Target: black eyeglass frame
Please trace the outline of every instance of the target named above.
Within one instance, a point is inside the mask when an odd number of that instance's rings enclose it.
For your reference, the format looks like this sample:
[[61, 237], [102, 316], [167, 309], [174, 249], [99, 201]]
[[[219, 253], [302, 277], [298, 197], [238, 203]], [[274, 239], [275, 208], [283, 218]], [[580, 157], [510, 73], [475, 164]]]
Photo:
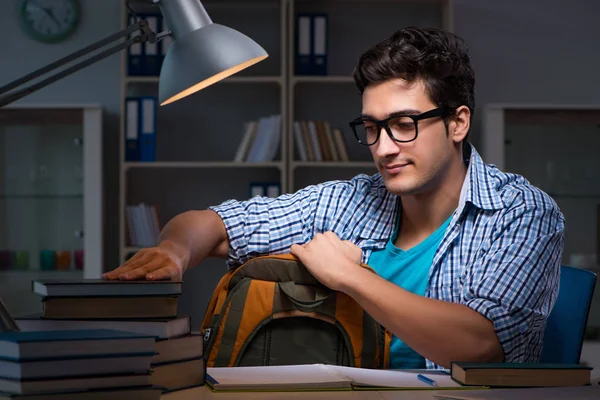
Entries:
[[[444, 117], [448, 116], [454, 112], [454, 109], [442, 106], [422, 113], [417, 115], [395, 115], [382, 120], [375, 120], [367, 118], [359, 117], [351, 121], [349, 124], [357, 141], [362, 145], [367, 146], [372, 146], [379, 140], [381, 132], [381, 128], [384, 128], [389, 137], [396, 142], [405, 143], [411, 142], [417, 139], [418, 135], [418, 121], [432, 118], [440, 116]], [[415, 137], [409, 140], [399, 140], [394, 137], [388, 124], [390, 120], [396, 119], [402, 117], [406, 117], [411, 118], [415, 126]], [[374, 142], [369, 144], [362, 142], [356, 130], [356, 126], [366, 121], [368, 121], [376, 124], [377, 130], [377, 135]]]

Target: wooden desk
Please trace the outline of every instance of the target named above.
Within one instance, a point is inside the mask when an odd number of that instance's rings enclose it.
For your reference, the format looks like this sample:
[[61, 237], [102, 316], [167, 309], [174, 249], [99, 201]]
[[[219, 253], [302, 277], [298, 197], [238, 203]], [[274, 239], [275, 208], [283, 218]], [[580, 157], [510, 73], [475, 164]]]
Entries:
[[394, 399], [417, 400], [429, 400], [433, 399], [433, 394], [437, 391], [433, 390], [403, 391], [397, 391], [385, 393], [374, 391], [326, 391], [304, 392], [249, 392], [227, 393], [222, 392], [216, 393], [211, 391], [208, 387], [204, 386], [200, 391], [200, 395], [182, 397], [181, 400], [284, 400], [299, 400], [303, 399], [316, 400], [342, 400], [346, 399], [365, 400], [390, 400]]
[[[204, 386], [194, 395], [179, 398], [176, 400], [289, 400], [299, 400], [303, 399], [316, 400], [342, 400], [346, 399], [363, 400], [432, 400], [435, 393], [444, 392], [455, 394], [460, 394], [455, 390], [439, 391], [431, 390], [372, 391], [341, 391], [299, 392], [262, 392], [216, 393], [211, 391], [208, 387]], [[595, 385], [587, 388], [586, 393], [580, 396], [568, 396], [569, 400], [573, 399], [575, 400], [579, 399], [584, 400], [600, 399], [600, 386], [596, 381]], [[517, 400], [506, 391], [509, 389], [489, 389], [489, 398], [494, 400], [501, 399], [510, 399]], [[545, 393], [539, 397], [533, 396], [526, 396], [532, 399], [544, 399], [548, 398], [547, 393]], [[549, 390], [553, 392], [558, 390], [554, 388], [540, 389], [544, 391]], [[526, 389], [533, 395], [537, 389]], [[564, 395], [557, 397], [557, 399], [565, 399]]]

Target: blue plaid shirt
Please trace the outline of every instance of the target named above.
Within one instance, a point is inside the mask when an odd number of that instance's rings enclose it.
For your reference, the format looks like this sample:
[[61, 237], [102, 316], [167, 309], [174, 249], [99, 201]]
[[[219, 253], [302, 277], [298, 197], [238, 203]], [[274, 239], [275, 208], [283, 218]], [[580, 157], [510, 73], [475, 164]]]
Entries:
[[[425, 296], [468, 306], [491, 321], [504, 351], [506, 362], [536, 362], [540, 355], [546, 319], [557, 297], [564, 238], [564, 218], [556, 204], [550, 197], [520, 176], [499, 171], [494, 165], [486, 165], [473, 147], [468, 158], [468, 171], [462, 188], [460, 201], [434, 257]], [[380, 173], [370, 176], [361, 174], [348, 181], [333, 181], [307, 187], [293, 194], [285, 194], [277, 198], [256, 197], [244, 202], [230, 200], [211, 208], [223, 219], [230, 241], [228, 267], [234, 267], [258, 255], [288, 253], [292, 243], [307, 243], [318, 232], [333, 231], [340, 239], [352, 241], [363, 250], [363, 262], [368, 263], [372, 250], [384, 248], [393, 230], [399, 208], [399, 197], [387, 191]], [[440, 368], [428, 359], [427, 368]]]

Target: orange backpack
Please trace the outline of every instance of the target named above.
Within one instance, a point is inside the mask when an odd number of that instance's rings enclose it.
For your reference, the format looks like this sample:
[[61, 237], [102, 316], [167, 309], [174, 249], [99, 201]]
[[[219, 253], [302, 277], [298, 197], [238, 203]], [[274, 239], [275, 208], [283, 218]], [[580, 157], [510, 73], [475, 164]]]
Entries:
[[[208, 367], [304, 364], [320, 363], [367, 368], [387, 368], [389, 364], [389, 349], [392, 335], [362, 309], [358, 303], [345, 293], [334, 291], [319, 283], [294, 256], [287, 254], [256, 257], [224, 275], [218, 284], [209, 303], [202, 325]], [[361, 265], [375, 273], [369, 266]]]

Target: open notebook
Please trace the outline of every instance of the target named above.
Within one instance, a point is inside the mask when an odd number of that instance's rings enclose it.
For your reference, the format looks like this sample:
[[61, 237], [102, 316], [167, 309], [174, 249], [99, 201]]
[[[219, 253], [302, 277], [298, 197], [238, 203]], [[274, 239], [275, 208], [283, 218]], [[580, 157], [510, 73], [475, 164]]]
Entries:
[[315, 390], [357, 390], [412, 389], [468, 389], [451, 379], [447, 371], [425, 370], [376, 370], [320, 364], [272, 366], [250, 367], [231, 367], [207, 368], [207, 383], [212, 390], [217, 391], [292, 391]]

